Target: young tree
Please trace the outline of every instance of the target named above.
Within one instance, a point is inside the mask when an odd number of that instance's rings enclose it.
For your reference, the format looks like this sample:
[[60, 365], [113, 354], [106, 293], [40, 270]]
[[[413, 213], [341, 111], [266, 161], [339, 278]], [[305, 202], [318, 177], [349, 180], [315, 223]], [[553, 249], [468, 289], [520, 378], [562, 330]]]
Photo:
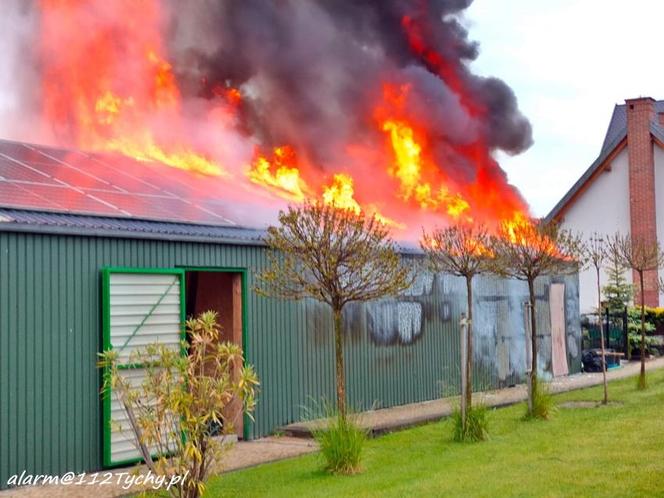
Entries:
[[664, 265], [664, 255], [657, 241], [652, 241], [639, 237], [633, 237], [629, 235], [622, 235], [617, 233], [610, 239], [609, 249], [620, 262], [625, 269], [630, 269], [638, 275], [641, 318], [641, 335], [640, 354], [641, 366], [638, 387], [642, 389], [647, 388], [645, 370], [646, 331], [645, 310], [645, 292], [644, 277], [647, 272], [656, 271]]
[[315, 202], [308, 202], [301, 206], [291, 207], [279, 214], [280, 227], [269, 227], [265, 241], [272, 250], [269, 255], [270, 267], [259, 274], [260, 286], [256, 289], [260, 294], [289, 299], [311, 298], [327, 304], [332, 310], [334, 326], [337, 408], [342, 419], [346, 418], [346, 401], [344, 355], [344, 336], [342, 315], [345, 305], [351, 302], [367, 301], [398, 294], [412, 285], [411, 273], [403, 264], [389, 236], [389, 229], [374, 217], [366, 217], [363, 213]]
[[[99, 366], [104, 368], [104, 392], [110, 391], [124, 407], [130, 426], [119, 428], [132, 432], [135, 445], [150, 470], [175, 485], [169, 489], [170, 496], [181, 498], [197, 498], [204, 493], [206, 479], [219, 461], [226, 447], [215, 436], [219, 426], [225, 434], [231, 434], [237, 417], [253, 411], [258, 380], [253, 368], [245, 365], [241, 348], [235, 344], [219, 341], [220, 336], [216, 312], [208, 311], [186, 322], [188, 342], [182, 342], [181, 349], [154, 343], [131, 353], [130, 363], [143, 365], [145, 379], [137, 385], [119, 364], [117, 351], [109, 350], [100, 355]], [[237, 406], [239, 400], [239, 409], [229, 410], [233, 405]]]
[[611, 250], [606, 246], [606, 264], [607, 284], [601, 289], [606, 299], [606, 305], [609, 311], [615, 313], [622, 313], [633, 299], [633, 286], [627, 280], [624, 275], [625, 269], [619, 254]]
[[593, 233], [587, 241], [584, 241], [580, 247], [579, 258], [583, 265], [592, 267], [595, 271], [598, 296], [597, 297], [598, 322], [600, 334], [600, 344], [602, 364], [603, 383], [604, 395], [602, 403], [607, 405], [608, 401], [608, 386], [606, 372], [606, 355], [602, 315], [601, 284], [601, 270], [607, 257], [607, 253], [604, 239], [599, 233]]
[[537, 387], [537, 336], [535, 282], [538, 277], [547, 274], [563, 274], [576, 271], [579, 267], [575, 260], [579, 250], [580, 240], [552, 222], [524, 219], [516, 222], [502, 223], [498, 230], [498, 234], [492, 237], [491, 248], [493, 255], [493, 269], [498, 274], [527, 282], [529, 294], [531, 345], [532, 356], [531, 361], [531, 371], [528, 377], [528, 415], [533, 416], [537, 415], [533, 409], [534, 391]]
[[424, 232], [420, 245], [427, 256], [432, 272], [445, 272], [465, 279], [467, 295], [467, 313], [466, 356], [465, 365], [461, 366], [465, 369], [465, 386], [462, 382], [461, 420], [464, 431], [467, 423], [467, 412], [472, 408], [472, 374], [473, 352], [472, 303], [473, 299], [472, 290], [472, 281], [475, 276], [489, 269], [487, 250], [490, 240], [486, 227], [482, 225], [465, 223], [453, 225], [443, 229], [434, 230], [430, 235]]

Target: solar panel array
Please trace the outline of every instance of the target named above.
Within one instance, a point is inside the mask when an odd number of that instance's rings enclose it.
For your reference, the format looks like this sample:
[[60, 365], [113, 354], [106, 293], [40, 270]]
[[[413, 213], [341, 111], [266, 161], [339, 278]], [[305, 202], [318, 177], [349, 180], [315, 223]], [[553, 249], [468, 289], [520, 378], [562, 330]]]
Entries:
[[144, 163], [119, 155], [83, 152], [0, 140], [0, 206], [61, 212], [166, 221], [188, 222], [217, 225], [235, 225], [224, 213], [223, 204], [210, 198], [210, 179], [196, 174], [155, 163]]

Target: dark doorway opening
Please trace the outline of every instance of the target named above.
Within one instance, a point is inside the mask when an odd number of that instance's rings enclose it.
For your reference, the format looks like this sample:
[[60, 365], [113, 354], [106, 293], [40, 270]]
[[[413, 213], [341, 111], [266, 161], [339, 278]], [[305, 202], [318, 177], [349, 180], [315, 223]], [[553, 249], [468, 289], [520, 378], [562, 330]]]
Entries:
[[[242, 317], [242, 272], [193, 270], [185, 272], [186, 317], [194, 316], [206, 311], [212, 310], [217, 312], [221, 333], [219, 341], [231, 342], [243, 347], [242, 332], [243, 328]], [[232, 402], [228, 407], [227, 416], [233, 420], [233, 425], [238, 438], [243, 438], [244, 426], [240, 402]]]

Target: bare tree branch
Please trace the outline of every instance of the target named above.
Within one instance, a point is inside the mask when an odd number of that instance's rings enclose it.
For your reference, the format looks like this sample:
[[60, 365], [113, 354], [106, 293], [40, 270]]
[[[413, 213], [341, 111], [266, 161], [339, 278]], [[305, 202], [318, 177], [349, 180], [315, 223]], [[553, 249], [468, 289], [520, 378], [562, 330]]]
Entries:
[[265, 241], [270, 248], [268, 268], [259, 273], [256, 292], [262, 295], [288, 299], [311, 298], [329, 305], [334, 313], [337, 386], [337, 402], [340, 413], [345, 417], [345, 381], [343, 368], [342, 327], [341, 312], [347, 303], [373, 300], [403, 292], [412, 284], [411, 272], [402, 263], [394, 243], [389, 237], [389, 229], [373, 217], [367, 217], [363, 214], [317, 203], [308, 203], [279, 213], [279, 227], [269, 227]]
[[556, 223], [549, 223], [539, 220], [524, 219], [517, 222], [505, 222], [500, 226], [497, 235], [491, 237], [490, 249], [493, 256], [491, 262], [493, 271], [500, 275], [524, 281], [528, 283], [531, 344], [532, 355], [528, 383], [528, 413], [533, 414], [534, 391], [537, 385], [537, 334], [535, 284], [536, 278], [546, 274], [569, 274], [578, 271], [578, 256], [581, 244], [580, 238], [560, 228]]

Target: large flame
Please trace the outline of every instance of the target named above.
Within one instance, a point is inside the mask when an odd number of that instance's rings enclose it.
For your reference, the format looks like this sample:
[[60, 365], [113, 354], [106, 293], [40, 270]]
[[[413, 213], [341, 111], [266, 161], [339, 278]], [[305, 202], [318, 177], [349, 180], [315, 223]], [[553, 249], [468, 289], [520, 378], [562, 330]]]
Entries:
[[[375, 96], [373, 112], [366, 117], [367, 129], [362, 140], [350, 139], [333, 161], [315, 164], [317, 155], [294, 144], [274, 145], [253, 137], [245, 137], [255, 152], [235, 164], [223, 164], [210, 150], [232, 148], [215, 133], [203, 142], [191, 123], [222, 115], [220, 127], [239, 126], [233, 121], [251, 95], [229, 85], [212, 87], [205, 113], [187, 114], [175, 70], [170, 63], [163, 35], [165, 30], [164, 7], [160, 0], [39, 0], [42, 13], [40, 51], [44, 68], [43, 88], [43, 115], [57, 130], [62, 142], [88, 150], [117, 152], [142, 161], [153, 161], [216, 178], [210, 188], [231, 188], [249, 204], [256, 201], [257, 187], [265, 196], [298, 203], [313, 197], [336, 207], [371, 214], [405, 236], [419, 234], [422, 225], [444, 225], [451, 222], [481, 222], [495, 230], [505, 223], [517, 224], [528, 218], [528, 208], [515, 190], [500, 176], [481, 134], [463, 146], [444, 144], [455, 158], [461, 156], [471, 167], [472, 175], [458, 176], [440, 153], [442, 137], [425, 117], [417, 117], [409, 108], [409, 97], [415, 90], [408, 84], [385, 82]], [[411, 18], [405, 17], [401, 26], [413, 53], [441, 78], [473, 119], [482, 120], [486, 109], [474, 100], [453, 64], [427, 46], [427, 33]]]
[[[115, 0], [106, 3], [103, 10], [98, 10], [99, 3], [93, 4], [85, 0], [41, 0], [42, 16], [41, 50], [45, 66], [43, 85], [44, 114], [48, 121], [62, 127], [61, 133], [72, 137], [80, 148], [118, 152], [142, 161], [156, 161], [175, 167], [210, 175], [221, 175], [224, 169], [188, 144], [184, 138], [173, 140], [173, 131], [184, 126], [181, 117], [181, 95], [171, 65], [164, 56], [165, 51], [161, 33], [161, 6], [159, 0]], [[231, 101], [238, 95], [229, 95]]]
[[[382, 129], [389, 133], [394, 155], [395, 166], [389, 172], [401, 181], [401, 196], [406, 201], [414, 198], [422, 208], [438, 209], [443, 208], [451, 218], [457, 219], [468, 210], [470, 206], [460, 193], [450, 194], [446, 185], [440, 185], [437, 189], [429, 183], [421, 181], [422, 173], [421, 145], [414, 139], [413, 129], [406, 123], [388, 120], [383, 125]], [[438, 169], [438, 165], [433, 165], [434, 171]]]
[[295, 153], [292, 147], [286, 145], [274, 148], [271, 159], [258, 152], [248, 173], [249, 179], [253, 182], [275, 191], [275, 193], [293, 201], [301, 202], [305, 200], [307, 196], [308, 188], [301, 177], [298, 167]]

